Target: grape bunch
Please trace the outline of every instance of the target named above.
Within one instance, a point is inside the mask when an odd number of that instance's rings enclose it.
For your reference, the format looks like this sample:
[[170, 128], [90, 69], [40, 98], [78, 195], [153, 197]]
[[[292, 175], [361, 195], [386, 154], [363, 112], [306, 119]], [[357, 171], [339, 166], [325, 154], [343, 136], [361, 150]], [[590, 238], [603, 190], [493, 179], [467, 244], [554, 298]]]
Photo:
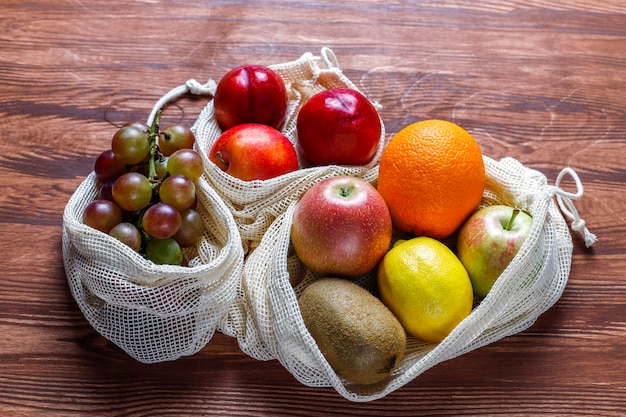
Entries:
[[204, 234], [205, 226], [200, 214], [196, 210], [196, 183], [203, 171], [202, 157], [194, 150], [195, 136], [187, 126], [175, 124], [159, 130], [160, 110], [151, 126], [140, 123], [127, 124], [116, 132], [111, 141], [111, 148], [101, 153], [95, 160], [94, 169], [99, 186], [97, 199], [90, 203], [83, 212], [83, 223], [119, 240], [155, 263], [177, 265], [183, 264], [183, 248], [190, 247], [198, 243]]

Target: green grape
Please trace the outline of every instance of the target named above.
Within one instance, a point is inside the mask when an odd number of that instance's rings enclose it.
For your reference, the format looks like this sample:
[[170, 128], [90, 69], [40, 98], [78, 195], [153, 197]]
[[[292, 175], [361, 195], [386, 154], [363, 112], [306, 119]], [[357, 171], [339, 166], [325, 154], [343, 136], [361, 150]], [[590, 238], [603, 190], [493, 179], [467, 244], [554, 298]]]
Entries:
[[181, 225], [182, 220], [179, 212], [173, 207], [167, 204], [162, 203], [158, 203], [149, 207], [142, 216], [141, 224], [144, 231], [151, 237], [157, 239], [163, 239], [171, 237], [177, 232]]
[[160, 179], [165, 178], [165, 177], [167, 173], [167, 165], [169, 157], [163, 156], [155, 160], [155, 165], [156, 177]]
[[173, 237], [180, 245], [182, 247], [189, 247], [198, 243], [204, 235], [205, 229], [204, 223], [199, 213], [192, 209], [188, 209], [181, 212], [181, 225], [177, 233]]
[[147, 133], [143, 131], [135, 125], [129, 125], [121, 128], [114, 135], [111, 142], [111, 148], [113, 153], [118, 160], [125, 164], [132, 165], [139, 164], [147, 158], [150, 150], [150, 142]]
[[167, 238], [165, 239], [154, 239], [149, 242], [146, 247], [146, 258], [160, 265], [166, 264], [175, 265], [181, 265], [183, 260], [183, 253], [179, 244], [173, 238]]
[[108, 200], [95, 200], [86, 207], [83, 212], [83, 223], [93, 228], [108, 234], [110, 230], [122, 221], [122, 211], [116, 204]]
[[161, 152], [166, 156], [168, 156], [180, 149], [192, 149], [196, 139], [191, 129], [186, 126], [178, 124], [174, 124], [162, 129], [158, 138], [158, 145]]
[[130, 122], [125, 124], [124, 126], [132, 126], [136, 127], [145, 132], [148, 132], [150, 127], [145, 123], [140, 121], [136, 121], [134, 122]]
[[118, 224], [110, 230], [109, 235], [119, 240], [131, 248], [135, 251], [139, 251], [141, 247], [142, 242], [141, 235], [140, 231], [132, 224], [127, 222], [123, 222]]
[[180, 149], [175, 152], [168, 158], [167, 169], [171, 176], [172, 175], [179, 174], [184, 175], [195, 183], [203, 173], [203, 164], [201, 156], [193, 149]]
[[112, 194], [115, 201], [121, 208], [127, 211], [136, 211], [141, 210], [149, 204], [152, 198], [152, 187], [149, 180], [142, 174], [135, 172], [129, 172], [119, 177], [113, 185]]
[[[162, 156], [160, 155], [155, 158], [154, 163], [155, 171], [155, 175], [153, 179], [157, 180], [161, 180], [166, 177], [167, 173], [167, 165], [168, 157]], [[137, 172], [139, 172], [150, 179], [150, 167], [149, 163], [142, 163], [138, 168]]]
[[180, 211], [190, 208], [194, 203], [196, 198], [195, 191], [195, 186], [193, 182], [185, 176], [180, 174], [176, 174], [166, 178], [161, 184], [159, 190], [160, 199], [163, 203], [168, 204]]

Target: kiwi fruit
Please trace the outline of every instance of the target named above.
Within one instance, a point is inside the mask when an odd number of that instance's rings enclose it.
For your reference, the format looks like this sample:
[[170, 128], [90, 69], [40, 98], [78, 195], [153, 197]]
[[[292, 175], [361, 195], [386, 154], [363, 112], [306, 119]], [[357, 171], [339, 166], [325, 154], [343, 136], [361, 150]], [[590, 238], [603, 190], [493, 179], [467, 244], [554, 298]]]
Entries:
[[304, 323], [324, 356], [337, 375], [349, 382], [357, 384], [372, 384], [382, 381], [396, 368], [404, 356], [406, 345], [406, 335], [399, 321], [381, 301], [365, 289], [353, 282], [342, 278], [323, 278], [313, 282], [304, 289], [299, 299], [299, 304]]

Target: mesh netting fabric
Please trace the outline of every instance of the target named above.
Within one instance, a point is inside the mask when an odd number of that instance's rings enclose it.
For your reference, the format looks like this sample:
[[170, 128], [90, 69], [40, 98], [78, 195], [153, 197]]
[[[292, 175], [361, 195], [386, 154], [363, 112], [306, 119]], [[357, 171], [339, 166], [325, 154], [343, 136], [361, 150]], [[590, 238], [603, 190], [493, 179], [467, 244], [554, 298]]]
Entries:
[[[394, 373], [387, 379], [375, 385], [361, 386], [350, 384], [337, 376], [328, 363], [305, 327], [297, 300], [303, 289], [313, 280], [318, 278], [299, 262], [290, 244], [290, 232], [295, 202], [290, 203], [285, 212], [279, 216], [268, 229], [259, 245], [247, 258], [244, 266], [242, 283], [244, 299], [236, 301], [247, 310], [246, 319], [236, 333], [243, 351], [259, 359], [276, 359], [304, 385], [315, 387], [334, 387], [339, 394], [352, 401], [369, 401], [382, 397], [406, 384], [428, 369], [439, 363], [521, 331], [532, 325], [538, 316], [559, 300], [568, 278], [571, 264], [572, 240], [564, 219], [553, 199], [559, 189], [548, 184], [545, 175], [525, 167], [515, 159], [506, 158], [498, 162], [484, 156], [488, 181], [482, 205], [506, 204], [527, 210], [533, 217], [532, 230], [516, 257], [500, 277], [487, 297], [475, 306], [472, 313], [441, 343], [426, 343], [409, 337], [406, 356]], [[360, 278], [359, 284], [374, 292], [376, 286], [374, 274]]]
[[[243, 251], [234, 219], [219, 197], [208, 187], [199, 187], [197, 208], [206, 226], [205, 234], [197, 247], [184, 249], [187, 266], [156, 265], [116, 239], [83, 224], [82, 219], [83, 210], [97, 196], [97, 181], [93, 171], [81, 184], [71, 197], [65, 209], [63, 221], [62, 247], [66, 273], [71, 292], [79, 307], [93, 328], [138, 361], [149, 363], [171, 360], [196, 353], [208, 343], [236, 296], [243, 267]], [[199, 185], [206, 181], [201, 178]]]
[[[246, 253], [255, 248], [274, 219], [283, 213], [291, 202], [298, 200], [303, 193], [315, 183], [329, 177], [343, 175], [357, 176], [371, 182], [377, 177], [377, 164], [385, 144], [385, 135], [384, 124], [381, 119], [381, 137], [376, 154], [369, 164], [364, 166], [334, 166], [312, 167], [301, 166], [297, 171], [268, 180], [244, 181], [235, 178], [224, 172], [209, 160], [208, 153], [214, 142], [218, 139], [222, 132], [214, 117], [213, 100], [202, 111], [192, 129], [196, 135], [197, 147], [203, 158], [205, 166], [205, 174], [211, 187], [217, 191], [231, 211], [239, 228]], [[342, 72], [332, 51], [323, 48], [321, 58], [308, 52], [295, 61], [270, 66], [285, 82], [289, 100], [287, 116], [281, 131], [294, 145], [297, 139], [296, 126], [297, 114], [302, 105], [313, 95], [332, 88], [349, 88], [360, 91]], [[373, 103], [379, 110], [380, 105]]]
[[[582, 185], [572, 169], [564, 168], [554, 185], [549, 185], [545, 176], [510, 157], [497, 161], [483, 155], [488, 180], [481, 205], [505, 204], [526, 210], [534, 217], [532, 229], [520, 251], [498, 280], [486, 298], [475, 304], [473, 312], [440, 343], [426, 343], [409, 337], [406, 357], [390, 377], [375, 385], [361, 386], [350, 384], [337, 376], [305, 327], [298, 304], [298, 297], [306, 286], [318, 277], [302, 265], [291, 247], [290, 234], [294, 209], [298, 200], [312, 185], [328, 177], [346, 175], [360, 177], [375, 185], [378, 175], [378, 160], [386, 143], [384, 125], [377, 154], [368, 166], [343, 167], [339, 166], [307, 167], [271, 180], [245, 182], [229, 176], [208, 160], [207, 151], [222, 133], [213, 116], [212, 100], [203, 110], [192, 128], [196, 136], [195, 148], [202, 156], [206, 170], [197, 185], [198, 209], [206, 225], [206, 233], [197, 248], [184, 250], [189, 266], [157, 266], [115, 239], [82, 224], [82, 211], [98, 195], [95, 173], [89, 175], [70, 198], [64, 212], [62, 242], [64, 261], [71, 293], [90, 324], [101, 334], [139, 361], [149, 363], [171, 360], [196, 353], [208, 343], [216, 330], [235, 338], [244, 353], [259, 360], [277, 360], [302, 384], [314, 387], [332, 387], [342, 396], [352, 401], [368, 401], [380, 398], [401, 387], [437, 364], [526, 329], [560, 298], [568, 279], [571, 264], [572, 240], [563, 215], [573, 219], [571, 229], [582, 233], [588, 247], [595, 241], [571, 201], [582, 197]], [[323, 48], [321, 58], [308, 53], [293, 62], [271, 66], [284, 80], [289, 93], [289, 112], [282, 132], [295, 144], [297, 112], [307, 99], [318, 92], [335, 87], [357, 88], [342, 72], [332, 51]], [[150, 117], [166, 102], [188, 92], [195, 94], [214, 94], [216, 84], [211, 80], [204, 86], [190, 79], [185, 86], [177, 87], [160, 100]], [[565, 174], [571, 175], [577, 186], [577, 193], [566, 192], [558, 186]], [[360, 285], [376, 294], [375, 271], [357, 280]]]

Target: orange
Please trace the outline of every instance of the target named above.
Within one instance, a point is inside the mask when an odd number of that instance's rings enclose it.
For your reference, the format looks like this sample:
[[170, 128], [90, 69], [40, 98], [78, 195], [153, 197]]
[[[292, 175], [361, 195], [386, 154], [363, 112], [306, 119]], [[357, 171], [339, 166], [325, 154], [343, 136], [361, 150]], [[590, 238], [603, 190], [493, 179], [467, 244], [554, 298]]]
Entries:
[[427, 236], [437, 239], [445, 238], [455, 232], [469, 215], [478, 208], [485, 186], [485, 170], [481, 151], [478, 144], [468, 132], [456, 124], [445, 120], [424, 120], [407, 126], [393, 136], [381, 155], [378, 179], [378, 190], [385, 200], [389, 208], [394, 226], [400, 231], [413, 233], [418, 236]]

